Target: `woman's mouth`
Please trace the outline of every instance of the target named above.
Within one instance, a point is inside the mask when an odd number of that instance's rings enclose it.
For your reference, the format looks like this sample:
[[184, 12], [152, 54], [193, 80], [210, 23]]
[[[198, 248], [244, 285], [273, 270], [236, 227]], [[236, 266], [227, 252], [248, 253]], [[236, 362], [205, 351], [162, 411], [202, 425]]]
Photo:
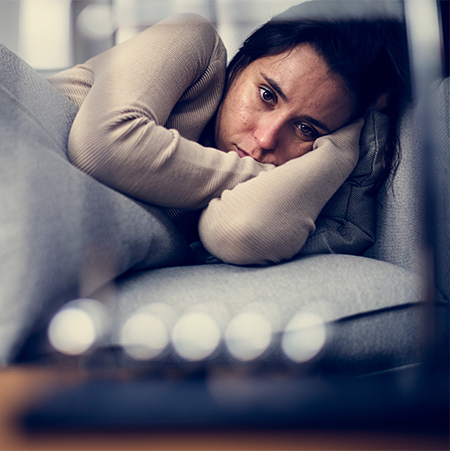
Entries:
[[241, 149], [239, 147], [235, 145], [236, 151], [239, 157], [242, 158], [247, 156], [251, 156], [250, 155]]

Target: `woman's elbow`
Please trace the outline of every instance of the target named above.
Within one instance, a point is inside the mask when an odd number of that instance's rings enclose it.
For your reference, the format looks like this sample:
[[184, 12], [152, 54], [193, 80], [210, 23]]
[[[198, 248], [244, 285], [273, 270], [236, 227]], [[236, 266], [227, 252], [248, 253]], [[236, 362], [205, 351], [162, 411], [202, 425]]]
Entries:
[[205, 226], [199, 225], [199, 232], [200, 240], [207, 251], [225, 263], [237, 265], [262, 265], [271, 263], [260, 257], [255, 248], [251, 247], [243, 235], [237, 236], [228, 227], [221, 227], [217, 230], [209, 226]]
[[252, 223], [248, 224], [238, 218], [234, 220], [229, 218], [226, 222], [218, 223], [209, 219], [207, 213], [200, 218], [199, 229], [200, 239], [206, 250], [224, 262], [237, 265], [266, 265], [278, 263], [290, 259], [300, 251], [311, 229], [310, 225], [304, 227], [294, 235], [290, 233], [286, 235], [276, 230], [272, 231], [263, 225]]
[[105, 137], [97, 130], [93, 131], [85, 130], [81, 130], [73, 127], [69, 136], [68, 147], [68, 157], [70, 162], [76, 167], [94, 177], [98, 177], [101, 173], [102, 169], [105, 165], [108, 158], [112, 156], [111, 152], [108, 156], [106, 151], [108, 147], [111, 148], [107, 143]]
[[69, 160], [74, 166], [83, 171], [93, 176], [95, 176], [98, 170], [98, 160], [93, 153], [89, 146], [83, 146], [69, 138], [68, 152], [68, 156]]
[[84, 172], [101, 181], [107, 184], [115, 178], [122, 178], [133, 171], [133, 148], [138, 146], [133, 142], [139, 143], [135, 136], [137, 127], [142, 120], [136, 119], [128, 123], [118, 121], [113, 125], [110, 120], [100, 124], [96, 123], [88, 124], [86, 118], [82, 118], [84, 122], [75, 123], [69, 135], [68, 148], [68, 157], [70, 162]]

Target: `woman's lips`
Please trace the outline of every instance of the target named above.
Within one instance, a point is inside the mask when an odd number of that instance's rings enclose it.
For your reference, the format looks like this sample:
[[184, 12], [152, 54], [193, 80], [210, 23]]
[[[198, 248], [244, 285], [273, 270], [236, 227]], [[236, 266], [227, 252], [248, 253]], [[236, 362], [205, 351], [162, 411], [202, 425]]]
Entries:
[[239, 148], [240, 147], [235, 146], [236, 150], [237, 153], [240, 158], [247, 157], [245, 156], [250, 156], [250, 155], [246, 153], [246, 152]]

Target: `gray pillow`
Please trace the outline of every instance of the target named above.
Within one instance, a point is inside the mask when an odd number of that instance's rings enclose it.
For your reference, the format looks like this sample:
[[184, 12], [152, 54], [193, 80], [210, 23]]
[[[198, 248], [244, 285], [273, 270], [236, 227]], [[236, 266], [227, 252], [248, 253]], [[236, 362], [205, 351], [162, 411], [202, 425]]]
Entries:
[[[106, 340], [99, 343], [99, 351], [82, 357], [85, 364], [113, 368], [123, 366], [148, 368], [201, 367], [217, 366], [221, 367], [234, 366], [237, 362], [227, 350], [222, 336], [232, 319], [244, 312], [258, 312], [266, 316], [273, 328], [272, 344], [261, 356], [249, 362], [249, 368], [272, 367], [279, 371], [289, 364], [280, 347], [280, 339], [287, 325], [298, 313], [318, 315], [325, 323], [327, 337], [320, 355], [305, 366], [311, 371], [311, 366], [341, 371], [349, 370], [363, 373], [415, 363], [422, 358], [417, 342], [417, 333], [423, 326], [421, 314], [421, 280], [415, 274], [397, 266], [365, 257], [346, 255], [312, 255], [281, 264], [263, 267], [239, 267], [223, 264], [165, 268], [148, 271], [117, 280], [114, 299], [110, 306], [112, 324]], [[193, 312], [203, 312], [215, 319], [222, 333], [220, 343], [215, 351], [204, 360], [193, 362], [182, 359], [175, 350], [171, 341], [162, 352], [149, 360], [135, 360], [127, 356], [121, 348], [121, 333], [130, 317], [143, 311], [145, 309], [165, 321], [169, 332], [183, 315]], [[447, 329], [440, 329], [441, 344], [438, 354], [446, 356], [442, 338]], [[441, 314], [445, 314], [445, 306], [439, 306]]]
[[349, 177], [324, 207], [316, 221], [316, 229], [308, 238], [299, 255], [331, 253], [360, 255], [374, 244], [376, 235], [376, 215], [377, 203], [373, 190], [382, 172], [383, 152], [389, 131], [389, 120], [387, 116], [372, 110], [366, 117], [360, 140], [361, 147], [360, 158], [357, 165]]
[[59, 93], [44, 79], [5, 47], [0, 46], [0, 306], [2, 313], [0, 323], [0, 365], [10, 362], [17, 354], [31, 330], [38, 329], [56, 309], [69, 300], [89, 294], [117, 276], [130, 270], [184, 264], [191, 258], [190, 248], [163, 211], [152, 207], [144, 209], [132, 200], [102, 185], [70, 164], [66, 156], [66, 145], [70, 126], [77, 112], [76, 106]]

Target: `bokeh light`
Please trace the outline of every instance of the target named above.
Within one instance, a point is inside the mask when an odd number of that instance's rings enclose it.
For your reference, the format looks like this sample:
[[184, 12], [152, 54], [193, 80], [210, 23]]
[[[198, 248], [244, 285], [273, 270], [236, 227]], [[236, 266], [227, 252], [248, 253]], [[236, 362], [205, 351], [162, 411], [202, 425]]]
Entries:
[[157, 357], [166, 347], [169, 341], [169, 335], [165, 324], [158, 316], [150, 312], [141, 309], [131, 316], [125, 323], [122, 328], [120, 341], [126, 353], [135, 359], [140, 360], [148, 360]]
[[211, 355], [218, 346], [220, 341], [221, 335], [220, 329], [216, 321], [209, 315], [203, 312], [194, 312], [196, 311], [185, 314], [177, 321], [173, 329], [171, 337], [173, 345], [178, 354], [185, 359], [191, 361], [196, 361], [204, 359]]
[[226, 330], [225, 337], [227, 347], [230, 353], [239, 360], [246, 361], [252, 360], [260, 356], [268, 347], [271, 342], [272, 332], [272, 327], [270, 322], [263, 314], [256, 312], [249, 311], [240, 313], [231, 321]]
[[104, 324], [105, 314], [103, 306], [98, 301], [90, 299], [78, 299], [70, 302], [57, 312], [50, 322], [48, 329], [48, 338], [52, 346], [60, 352], [69, 355], [80, 355], [92, 348], [102, 335], [104, 331]]
[[285, 329], [282, 340], [282, 348], [285, 354], [293, 361], [297, 363], [307, 362], [316, 356], [324, 346], [326, 339], [326, 329], [325, 324], [321, 316], [313, 313], [297, 313], [288, 324]]
[[115, 30], [115, 22], [113, 12], [111, 6], [99, 4], [91, 4], [82, 10], [77, 19], [77, 30], [83, 35], [92, 39], [103, 39], [112, 35]]

